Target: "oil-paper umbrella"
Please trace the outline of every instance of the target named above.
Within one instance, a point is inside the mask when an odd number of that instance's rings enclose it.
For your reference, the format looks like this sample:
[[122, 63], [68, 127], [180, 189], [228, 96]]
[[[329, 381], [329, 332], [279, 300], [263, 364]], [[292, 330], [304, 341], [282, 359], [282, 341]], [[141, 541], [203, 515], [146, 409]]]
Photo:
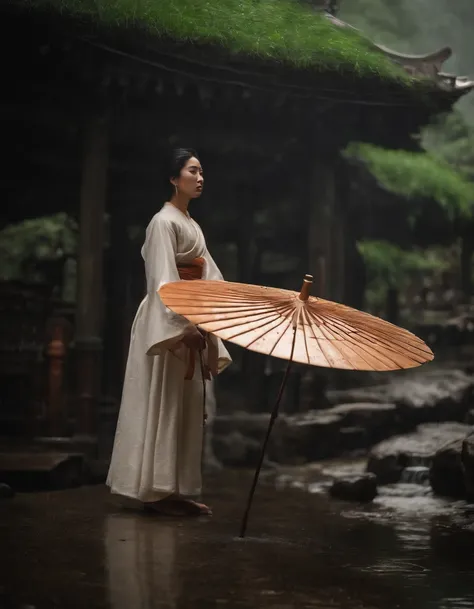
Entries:
[[308, 295], [313, 277], [306, 274], [300, 294], [289, 290], [230, 282], [198, 280], [173, 282], [163, 285], [159, 293], [164, 304], [176, 313], [182, 315], [204, 331], [253, 351], [287, 360], [288, 366], [274, 406], [242, 522], [240, 536], [244, 538], [253, 497], [271, 431], [278, 414], [278, 409], [292, 362], [324, 367], [365, 371], [388, 371], [415, 367], [432, 360], [434, 356], [430, 348], [420, 339], [408, 331], [376, 317], [341, 304]]

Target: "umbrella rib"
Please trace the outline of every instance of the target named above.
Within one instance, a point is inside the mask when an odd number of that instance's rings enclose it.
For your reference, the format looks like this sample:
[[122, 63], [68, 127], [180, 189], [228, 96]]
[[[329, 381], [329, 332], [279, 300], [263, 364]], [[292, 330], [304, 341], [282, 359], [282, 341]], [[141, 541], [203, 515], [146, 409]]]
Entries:
[[[403, 329], [387, 322], [381, 323], [375, 323], [371, 320], [368, 320], [367, 329], [363, 328], [361, 330], [372, 336], [378, 335], [390, 342], [395, 342], [404, 349], [405, 349], [407, 345], [414, 348], [418, 348], [422, 342], [419, 338], [414, 335], [407, 330]], [[393, 333], [388, 333], [387, 326], [393, 329]], [[401, 345], [398, 341], [403, 338], [405, 342]], [[360, 320], [355, 320], [359, 323], [360, 323]]]
[[[401, 341], [401, 337], [391, 337], [391, 340], [385, 333], [378, 336], [374, 333], [363, 328], [359, 328], [353, 325], [354, 333], [361, 337], [364, 336], [367, 340], [374, 341], [384, 345], [393, 352], [400, 354], [394, 347], [395, 345], [401, 348], [404, 354], [409, 353], [414, 356], [420, 354], [416, 346], [411, 343], [405, 344]], [[343, 331], [339, 324], [337, 324], [338, 319], [333, 317], [328, 316], [327, 320], [336, 327]]]
[[[279, 298], [284, 297], [286, 298], [295, 296], [295, 292], [287, 289], [264, 286], [225, 281], [203, 280], [192, 281], [192, 288], [195, 290], [203, 290], [208, 289], [213, 292], [215, 284], [223, 286], [226, 292], [239, 295], [246, 294], [253, 296], [265, 294], [267, 299], [269, 294], [274, 297]], [[186, 289], [179, 286], [178, 289]], [[175, 282], [178, 284], [181, 282]]]
[[[269, 302], [268, 291], [260, 291], [258, 292], [246, 290], [236, 290], [227, 288], [224, 294], [220, 294], [220, 296], [227, 299], [236, 299], [241, 300], [243, 297], [253, 301], [258, 300]], [[215, 291], [213, 290], [213, 286], [205, 286], [195, 285], [195, 281], [191, 282], [186, 282], [186, 284], [178, 287], [177, 292], [183, 292], [184, 294], [191, 293], [203, 295], [209, 294], [215, 296]], [[292, 295], [276, 293], [277, 294], [271, 294], [271, 300], [288, 300]]]
[[280, 311], [284, 311], [288, 308], [279, 307], [278, 309], [275, 308], [255, 311], [251, 309], [247, 309], [240, 311], [234, 311], [236, 310], [228, 311], [207, 311], [192, 313], [184, 313], [185, 315], [196, 316], [212, 315], [212, 319], [198, 322], [202, 324], [205, 323], [209, 323], [213, 321], [218, 321], [214, 316], [219, 314], [226, 315], [232, 314], [232, 317], [225, 317], [221, 319], [224, 320], [240, 319], [242, 317], [242, 313], [246, 314], [245, 318], [254, 317], [261, 315], [267, 314], [271, 314], [275, 313], [279, 314]]
[[[385, 332], [380, 338], [364, 329], [349, 325], [345, 320], [328, 313], [324, 318], [317, 314], [312, 310], [314, 316], [322, 321], [319, 325], [321, 332], [325, 328], [334, 332], [344, 340], [356, 347], [350, 348], [369, 365], [365, 358], [360, 352], [374, 358], [376, 353], [379, 360], [397, 368], [404, 368], [398, 362], [392, 359], [392, 355], [405, 357], [410, 361], [414, 363], [423, 363], [427, 360], [413, 344], [405, 345], [399, 343], [400, 339], [392, 339], [392, 343], [388, 342]], [[373, 353], [360, 345], [350, 334], [355, 334], [358, 338], [363, 340], [366, 346], [373, 350]], [[391, 353], [382, 352], [378, 349], [378, 345], [385, 345]], [[401, 352], [394, 348], [394, 344], [402, 350]], [[366, 341], [371, 341], [368, 345]]]
[[[249, 323], [250, 315], [248, 315], [245, 319], [236, 323], [232, 323], [229, 325], [220, 326], [215, 328], [210, 332], [214, 332], [221, 331], [236, 328], [245, 324]], [[201, 326], [204, 326], [211, 323], [223, 322], [221, 323], [230, 322], [235, 322], [235, 320], [241, 320], [241, 316], [236, 317], [227, 317], [221, 320], [213, 319], [197, 321], [196, 323]], [[278, 313], [273, 312], [265, 316], [260, 317], [257, 319], [253, 319], [250, 321], [257, 322], [262, 321], [266, 322], [270, 322], [274, 319], [280, 317]]]
[[[273, 300], [287, 300], [295, 297], [295, 294], [289, 290], [283, 290], [276, 288], [271, 288], [242, 284], [235, 284], [231, 282], [222, 281], [218, 282], [206, 280], [199, 280], [190, 282], [170, 282], [177, 284], [172, 286], [172, 291], [187, 293], [191, 292], [201, 294], [210, 294], [214, 296], [215, 292], [214, 288], [216, 284], [225, 284], [225, 294], [223, 297], [227, 299], [232, 298], [242, 299], [242, 297], [246, 297], [252, 300], [259, 299], [269, 302], [269, 294]], [[166, 286], [170, 284], [164, 284], [163, 288], [167, 291]]]
[[[302, 314], [303, 318], [302, 329], [304, 341], [304, 345], [306, 353], [306, 356], [308, 364], [312, 363], [311, 362], [309, 353], [309, 349], [305, 327], [305, 321], [308, 322], [307, 311], [306, 307], [303, 307]], [[310, 328], [311, 328], [311, 324], [308, 324]]]
[[[197, 302], [194, 306], [201, 306], [199, 307], [210, 306], [221, 308], [232, 308], [251, 307], [255, 308], [260, 307], [268, 307], [269, 303], [265, 301], [251, 302], [242, 300], [234, 302], [230, 302], [226, 299], [220, 299], [209, 295]], [[188, 294], [185, 296], [175, 296], [167, 299], [167, 306], [181, 306], [188, 305], [196, 299], [198, 295], [192, 295]], [[282, 301], [272, 306], [279, 306], [287, 301]]]
[[[331, 324], [326, 324], [321, 327], [321, 331], [324, 332], [325, 331], [333, 333], [333, 336], [328, 339], [332, 341], [331, 342], [338, 350], [341, 354], [341, 347], [337, 346], [338, 339], [334, 340], [334, 335], [338, 336], [340, 341], [348, 347], [356, 356], [361, 358], [364, 363], [368, 366], [373, 367], [373, 365], [368, 361], [364, 355], [372, 355], [362, 348], [362, 355], [359, 351], [357, 347], [357, 349], [351, 346], [359, 347], [358, 343], [352, 339], [352, 337], [349, 332], [347, 334], [340, 328]], [[350, 360], [348, 360], [351, 365], [354, 366]]]
[[[261, 320], [267, 319], [270, 315], [274, 317], [265, 323], [269, 323], [275, 319], [278, 319], [281, 315], [289, 310], [291, 310], [289, 306], [284, 309], [280, 308], [280, 310], [270, 310], [267, 317], [262, 317]], [[221, 331], [238, 327], [248, 323], [248, 318], [251, 316], [249, 315], [239, 323], [233, 323], [233, 324], [220, 327], [213, 331]], [[209, 320], [200, 321], [198, 325], [204, 326], [205, 324], [212, 323], [216, 320]], [[242, 319], [239, 315], [238, 317], [226, 318], [221, 321], [229, 321]], [[259, 325], [255, 328], [252, 328], [241, 334], [258, 329]], [[230, 336], [227, 340], [234, 337], [239, 335], [239, 332], [231, 337]]]
[[[379, 319], [368, 313], [351, 308], [344, 305], [340, 305], [336, 308], [329, 300], [324, 302], [312, 302], [311, 305], [316, 311], [316, 308], [321, 308], [325, 311], [323, 319], [335, 316], [339, 321], [347, 323], [344, 319], [347, 319], [349, 323], [366, 324], [370, 327], [385, 334], [387, 325], [397, 331], [403, 330], [403, 329], [384, 320]], [[416, 342], [420, 342], [419, 338], [405, 330], [404, 331], [410, 334], [410, 338]]]
[[312, 324], [312, 318], [310, 310], [308, 310], [305, 306], [305, 313], [308, 324], [314, 338], [318, 346], [320, 351], [324, 357], [329, 366], [332, 367], [332, 365], [327, 356], [322, 346], [319, 341], [319, 338], [317, 337]]
[[[248, 333], [259, 329], [271, 323], [276, 320], [278, 320], [281, 316], [280, 314], [276, 314], [270, 319], [266, 320], [263, 324], [253, 327], [241, 332], [238, 332], [228, 337], [227, 340], [232, 340], [239, 336], [243, 336]], [[242, 325], [247, 322], [243, 322], [240, 324], [234, 324], [230, 326], [218, 329], [218, 331], [229, 329], [236, 328]], [[265, 335], [265, 331], [261, 336]], [[254, 340], [257, 340], [261, 337], [259, 337]], [[274, 327], [278, 327], [278, 323], [277, 325]], [[249, 344], [251, 344], [255, 341], [251, 341], [253, 342]]]
[[[279, 327], [280, 323], [276, 325], [271, 327], [267, 329], [255, 338], [249, 343], [245, 346], [248, 348], [268, 334], [273, 330], [274, 330]], [[252, 329], [251, 331], [257, 330], [262, 328], [270, 322], [267, 322], [267, 323]], [[281, 315], [277, 315], [279, 316], [274, 319], [279, 319], [277, 318], [282, 316]], [[281, 323], [283, 323], [285, 318], [282, 318], [282, 322]]]
[[[232, 340], [239, 336], [243, 336], [249, 332], [253, 332], [254, 330], [259, 329], [267, 325], [276, 319], [281, 317], [281, 321], [264, 332], [247, 344], [245, 348], [248, 348], [267, 334], [272, 331], [276, 329], [285, 322], [289, 315], [283, 317], [280, 313], [272, 320], [268, 321], [260, 326], [255, 327], [245, 331], [237, 333], [226, 338], [225, 340]], [[286, 328], [275, 344], [269, 354], [270, 355], [272, 354], [282, 335], [286, 332]], [[293, 310], [291, 307], [286, 310], [291, 313]], [[220, 331], [227, 328], [219, 328], [219, 332]], [[231, 328], [236, 326], [230, 326]]]
[[[242, 315], [237, 315], [237, 311], [235, 311], [236, 315], [233, 317], [226, 317], [221, 320], [216, 320], [215, 318], [208, 320], [199, 321], [199, 325], [202, 325], [216, 321], [231, 321], [237, 319], [241, 319]], [[268, 310], [267, 317], [270, 315], [279, 315], [289, 309], [289, 307], [278, 306]], [[248, 322], [249, 317], [257, 317], [258, 315], [262, 315], [261, 319], [266, 319], [262, 311], [253, 312], [250, 308], [249, 312], [242, 321], [241, 324], [235, 324], [240, 325]], [[219, 330], [226, 330], [230, 326], [224, 326], [223, 328], [219, 328]], [[198, 313], [195, 315], [204, 315], [204, 313]], [[210, 315], [214, 315], [215, 313], [209, 312]]]
[[[395, 355], [408, 358], [417, 361], [417, 358], [422, 360], [422, 364], [424, 360], [421, 350], [413, 351], [414, 347], [409, 348], [401, 344], [397, 341], [393, 341], [393, 345], [372, 335], [364, 331], [360, 331], [357, 335], [363, 344], [374, 349], [378, 352], [381, 353], [378, 347], [381, 347], [387, 350], [391, 353]], [[385, 350], [383, 354], [389, 357]], [[399, 349], [394, 348], [394, 344], [399, 348]]]
[[[420, 341], [416, 336], [408, 334], [407, 338], [411, 341], [407, 343], [400, 342], [401, 337], [386, 334], [383, 330], [372, 330], [372, 331], [353, 325], [354, 330], [357, 330], [357, 333], [364, 333], [369, 340], [377, 340], [393, 350], [393, 342], [404, 350], [405, 352], [409, 346], [412, 349], [421, 349]], [[324, 322], [320, 325], [325, 325], [324, 321], [332, 322], [340, 327], [341, 318], [330, 313], [320, 319]], [[395, 327], [399, 332], [404, 329]], [[355, 323], [360, 323], [360, 320], [355, 319]], [[376, 332], [380, 332], [379, 336], [373, 333]], [[345, 322], [343, 322], [345, 326], [349, 325]]]
[[[347, 343], [349, 348], [369, 366], [374, 366], [366, 358], [367, 355], [371, 358], [378, 357], [380, 362], [386, 364], [400, 368], [400, 364], [393, 360], [389, 357], [376, 351], [377, 355], [376, 356], [365, 348], [360, 345], [358, 341], [353, 338], [350, 333], [346, 333], [339, 327], [331, 322], [327, 329], [331, 328], [334, 333]], [[354, 334], [358, 334], [355, 331]]]
[[[270, 349], [269, 355], [272, 355], [282, 338], [286, 333], [292, 322], [292, 315], [288, 315], [288, 316], [282, 319], [282, 324], [283, 324], [285, 320], [289, 318], [288, 324], [287, 326], [280, 336], [279, 336], [271, 350]], [[290, 309], [290, 313], [294, 312]]]
[[[314, 338], [318, 345], [320, 351], [324, 357], [330, 368], [334, 367], [330, 359], [326, 353], [325, 348], [317, 336], [314, 330], [312, 321], [313, 321], [311, 312], [305, 307], [305, 313], [308, 324]], [[352, 365], [351, 362], [346, 359], [344, 355], [337, 347], [338, 346], [333, 344], [333, 346], [340, 354], [344, 361], [345, 361], [350, 365]], [[309, 351], [308, 353], [308, 360], [310, 363]]]
[[[183, 289], [177, 290], [168, 297], [171, 298], [185, 298], [191, 296], [189, 295], [204, 297], [209, 297], [213, 299], [219, 299], [224, 302], [235, 301], [240, 302], [243, 300], [247, 300], [254, 303], [257, 302], [268, 303], [270, 300], [263, 295], [257, 294], [234, 293], [230, 294], [217, 294], [210, 289], [192, 289], [190, 285], [191, 282], [187, 282]], [[282, 300], [288, 300], [288, 297], [273, 298], [273, 300], [281, 301]], [[163, 290], [165, 293], [167, 290]]]
[[[320, 342], [319, 338], [317, 337], [312, 324], [310, 326], [314, 337], [317, 342], [319, 347], [327, 362], [332, 369], [333, 365], [330, 360], [326, 354], [325, 350]], [[335, 341], [331, 340], [331, 343], [336, 351], [338, 351], [343, 360], [351, 367], [353, 368], [354, 366], [351, 361], [341, 350]], [[316, 327], [321, 327], [317, 324], [317, 320], [314, 316], [312, 311], [308, 309], [308, 313], [312, 322], [314, 320]]]

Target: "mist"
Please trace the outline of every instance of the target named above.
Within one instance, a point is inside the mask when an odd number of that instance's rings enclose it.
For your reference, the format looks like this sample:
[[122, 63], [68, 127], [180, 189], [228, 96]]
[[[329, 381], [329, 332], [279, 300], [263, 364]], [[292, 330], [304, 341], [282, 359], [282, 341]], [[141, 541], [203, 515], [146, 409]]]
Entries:
[[[445, 46], [451, 47], [454, 55], [443, 65], [443, 71], [461, 76], [467, 76], [474, 79], [474, 1], [467, 0], [341, 0], [339, 17], [364, 31], [377, 42], [390, 47], [395, 51], [418, 55], [431, 53]], [[465, 96], [456, 106], [463, 114], [470, 124], [474, 124], [474, 96]]]

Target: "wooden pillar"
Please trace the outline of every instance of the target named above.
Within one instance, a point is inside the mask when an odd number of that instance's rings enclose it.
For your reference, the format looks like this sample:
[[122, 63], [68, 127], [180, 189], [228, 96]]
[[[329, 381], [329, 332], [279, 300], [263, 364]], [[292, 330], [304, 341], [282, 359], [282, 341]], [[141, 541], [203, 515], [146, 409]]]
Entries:
[[104, 353], [105, 357], [104, 368], [105, 390], [108, 395], [116, 399], [120, 399], [125, 368], [124, 351], [124, 343], [127, 343], [127, 353], [130, 334], [130, 328], [126, 329], [125, 321], [127, 314], [127, 283], [130, 279], [130, 263], [131, 259], [130, 242], [127, 230], [129, 226], [130, 219], [124, 207], [114, 209], [110, 215], [110, 239], [105, 274], [107, 279], [104, 283], [105, 295], [105, 305], [107, 309], [107, 322], [104, 326]]
[[[328, 155], [328, 158], [316, 158], [311, 169], [310, 198], [307, 202], [308, 208], [307, 218], [308, 230], [308, 272], [315, 277], [312, 295], [341, 302], [343, 300], [345, 277], [345, 229], [343, 192], [338, 181], [338, 172], [340, 168], [337, 158]], [[303, 411], [312, 408], [324, 408], [328, 403], [325, 395], [328, 377], [325, 369], [312, 369], [305, 377], [300, 390], [300, 401], [299, 410]]]
[[332, 297], [335, 301], [348, 304], [344, 302], [347, 285], [349, 279], [346, 254], [347, 250], [347, 243], [349, 236], [348, 216], [350, 207], [350, 177], [348, 173], [346, 164], [339, 158], [333, 166], [334, 192], [332, 223], [332, 256], [333, 260], [332, 269], [332, 276], [333, 280], [332, 289]]
[[[237, 189], [238, 204], [240, 213], [238, 224], [238, 281], [242, 283], [260, 283], [260, 270], [258, 250], [255, 235], [255, 205], [258, 200], [257, 190], [255, 186], [244, 186]], [[265, 356], [244, 349], [242, 356], [242, 378], [244, 386], [243, 393], [245, 397], [246, 407], [252, 412], [260, 411], [265, 409], [263, 391]]]
[[312, 170], [308, 208], [308, 273], [312, 274], [315, 279], [313, 295], [329, 299], [333, 298], [335, 279], [333, 271], [334, 260], [333, 247], [333, 225], [335, 210], [336, 190], [334, 164], [317, 158]]
[[[338, 302], [343, 302], [344, 298], [346, 275], [345, 270], [345, 241], [346, 237], [345, 232], [346, 230], [344, 201], [340, 196], [336, 196], [334, 203], [334, 211], [332, 219], [331, 234], [331, 254], [332, 258], [331, 273], [332, 284], [331, 287], [331, 298]], [[338, 195], [342, 194], [338, 188]]]
[[89, 121], [84, 134], [84, 150], [80, 205], [80, 230], [78, 260], [78, 290], [76, 314], [76, 337], [75, 342], [76, 364], [77, 417], [75, 434], [76, 440], [94, 445], [97, 440], [97, 419], [100, 394], [101, 365], [103, 344], [102, 337], [103, 271], [104, 221], [108, 160], [108, 137], [106, 119], [95, 117]]
[[255, 266], [255, 259], [257, 254], [257, 250], [255, 238], [255, 204], [257, 197], [255, 188], [249, 187], [241, 187], [237, 189], [237, 203], [240, 211], [238, 225], [238, 281], [244, 283], [251, 283], [254, 279], [252, 276]]

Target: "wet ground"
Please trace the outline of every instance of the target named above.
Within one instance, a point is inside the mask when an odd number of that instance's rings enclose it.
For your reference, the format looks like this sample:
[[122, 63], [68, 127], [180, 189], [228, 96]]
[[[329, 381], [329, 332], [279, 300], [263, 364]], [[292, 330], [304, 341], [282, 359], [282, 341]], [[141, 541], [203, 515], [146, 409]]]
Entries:
[[384, 489], [380, 497], [367, 507], [330, 500], [317, 484], [303, 491], [300, 484], [261, 485], [257, 491], [246, 540], [236, 537], [251, 477], [246, 473], [224, 472], [208, 482], [207, 497], [214, 509], [213, 519], [178, 521], [148, 515], [130, 506], [123, 508], [101, 485], [53, 493], [23, 494], [0, 502], [0, 544], [2, 564], [0, 575], [0, 609], [156, 609], [270, 608], [275, 609], [465, 609], [474, 607], [474, 512], [462, 503], [455, 504], [432, 498], [426, 488], [410, 485]]

